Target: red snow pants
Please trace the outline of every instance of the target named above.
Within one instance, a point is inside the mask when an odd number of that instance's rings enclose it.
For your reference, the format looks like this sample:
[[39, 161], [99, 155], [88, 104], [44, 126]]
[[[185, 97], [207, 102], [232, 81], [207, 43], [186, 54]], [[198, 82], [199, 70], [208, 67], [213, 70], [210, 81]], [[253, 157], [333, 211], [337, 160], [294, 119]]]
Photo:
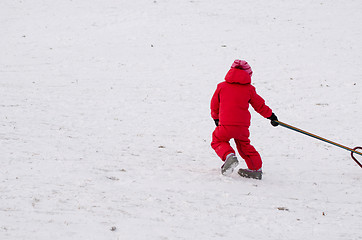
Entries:
[[259, 154], [254, 147], [250, 144], [249, 135], [250, 135], [248, 127], [238, 126], [221, 126], [216, 127], [212, 135], [212, 141], [211, 145], [219, 157], [225, 162], [227, 155], [231, 153], [235, 153], [234, 149], [230, 145], [229, 141], [233, 138], [235, 142], [238, 151], [240, 155], [245, 161], [247, 165], [250, 170], [259, 170], [262, 166], [262, 162], [261, 158]]

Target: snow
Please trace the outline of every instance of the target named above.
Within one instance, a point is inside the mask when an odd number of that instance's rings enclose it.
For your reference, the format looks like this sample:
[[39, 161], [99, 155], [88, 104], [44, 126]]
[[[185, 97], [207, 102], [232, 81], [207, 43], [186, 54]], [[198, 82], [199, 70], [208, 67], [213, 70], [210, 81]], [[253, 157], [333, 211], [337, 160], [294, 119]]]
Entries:
[[361, 120], [362, 51], [361, 2], [356, 0], [340, 1], [321, 0], [271, 1], [204, 1], [139, 0], [135, 1], [27, 0], [1, 0], [0, 5], [0, 154], [2, 166], [0, 172], [0, 239], [222, 239], [362, 239], [362, 195], [361, 170], [353, 161], [347, 151], [281, 127], [273, 128], [268, 121], [252, 111], [251, 141], [264, 160], [263, 181], [241, 178], [235, 172], [230, 178], [220, 175], [221, 162], [209, 145], [214, 124], [210, 116], [209, 102], [218, 82], [222, 81], [233, 60], [237, 58], [246, 59], [254, 69], [253, 82], [259, 93], [282, 121], [350, 147], [362, 145]]

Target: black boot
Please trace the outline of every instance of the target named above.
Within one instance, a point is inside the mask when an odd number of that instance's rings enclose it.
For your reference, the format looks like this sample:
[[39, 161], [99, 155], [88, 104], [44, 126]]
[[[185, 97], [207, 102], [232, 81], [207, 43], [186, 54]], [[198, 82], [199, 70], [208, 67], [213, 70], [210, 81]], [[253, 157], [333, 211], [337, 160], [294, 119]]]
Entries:
[[251, 178], [261, 180], [262, 178], [262, 171], [261, 169], [257, 170], [241, 169], [239, 169], [238, 174], [243, 177], [247, 178]]
[[227, 158], [221, 168], [221, 173], [226, 176], [230, 176], [233, 172], [234, 168], [236, 168], [239, 163], [235, 154], [229, 154]]

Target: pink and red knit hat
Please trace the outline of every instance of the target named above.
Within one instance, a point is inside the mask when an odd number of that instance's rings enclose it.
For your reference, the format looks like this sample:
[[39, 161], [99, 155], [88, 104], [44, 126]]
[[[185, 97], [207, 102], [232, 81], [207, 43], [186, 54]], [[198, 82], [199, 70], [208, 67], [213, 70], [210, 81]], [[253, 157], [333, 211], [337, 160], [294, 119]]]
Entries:
[[244, 60], [238, 60], [238, 59], [234, 61], [231, 67], [231, 68], [235, 68], [240, 69], [246, 71], [251, 77], [253, 73], [253, 72], [249, 64]]

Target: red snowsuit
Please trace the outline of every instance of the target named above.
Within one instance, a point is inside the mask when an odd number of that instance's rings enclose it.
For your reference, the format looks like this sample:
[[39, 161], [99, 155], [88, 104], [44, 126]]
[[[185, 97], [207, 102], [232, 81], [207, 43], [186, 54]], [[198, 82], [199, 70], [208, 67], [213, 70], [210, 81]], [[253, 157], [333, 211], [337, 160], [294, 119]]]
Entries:
[[230, 139], [234, 138], [239, 154], [245, 161], [250, 170], [259, 170], [262, 166], [262, 161], [260, 155], [250, 143], [249, 136], [249, 129], [251, 116], [249, 110], [249, 104], [261, 115], [266, 118], [270, 117], [272, 115], [272, 111], [265, 103], [264, 99], [257, 94], [254, 86], [251, 85], [251, 77], [246, 71], [236, 68], [231, 68], [226, 75], [224, 82], [219, 83], [211, 101], [211, 115], [213, 119], [219, 119], [219, 124], [213, 133], [211, 146], [222, 160], [225, 161], [228, 154], [235, 152], [229, 143]]

